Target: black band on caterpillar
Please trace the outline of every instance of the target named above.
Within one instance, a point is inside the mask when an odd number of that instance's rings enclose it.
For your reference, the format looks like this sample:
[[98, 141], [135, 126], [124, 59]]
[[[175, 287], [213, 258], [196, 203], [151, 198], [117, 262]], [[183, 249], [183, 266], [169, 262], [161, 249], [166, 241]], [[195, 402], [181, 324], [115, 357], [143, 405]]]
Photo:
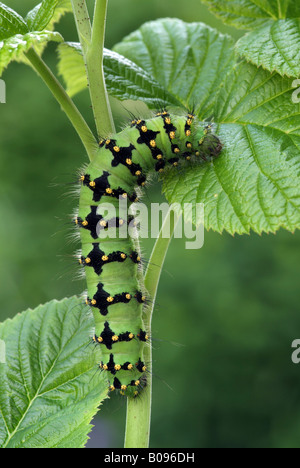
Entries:
[[132, 333], [127, 331], [118, 335], [112, 331], [110, 327], [108, 322], [105, 322], [104, 326], [104, 330], [102, 332], [100, 336], [95, 335], [93, 338], [93, 342], [105, 345], [108, 349], [112, 349], [113, 344], [118, 342], [118, 343], [123, 341], [128, 342], [134, 339], [135, 335]]
[[108, 306], [113, 305], [120, 303], [128, 304], [132, 300], [133, 296], [128, 292], [124, 292], [117, 294], [114, 296], [104, 290], [104, 286], [102, 283], [98, 283], [97, 287], [97, 291], [95, 295], [91, 298], [88, 297], [86, 300], [86, 304], [98, 309], [101, 315], [106, 316], [108, 313]]
[[77, 217], [75, 221], [76, 225], [85, 229], [89, 231], [92, 238], [96, 240], [99, 236], [98, 235], [99, 231], [104, 230], [110, 228], [118, 228], [124, 225], [125, 221], [124, 219], [118, 217], [107, 220], [106, 221], [102, 215], [97, 214], [97, 206], [91, 206], [90, 208], [91, 210], [87, 217], [83, 220], [81, 217]]
[[110, 327], [108, 322], [105, 322], [104, 326], [104, 330], [102, 332], [100, 336], [94, 335], [92, 340], [96, 343], [104, 345], [107, 349], [111, 350], [114, 343], [118, 343], [123, 341], [128, 342], [136, 338], [141, 341], [146, 342], [149, 340], [149, 336], [147, 334], [145, 330], [140, 330], [138, 334], [136, 335], [131, 332], [127, 331], [118, 335], [112, 331]]
[[[106, 374], [110, 391], [116, 390], [129, 397], [135, 397], [141, 392], [147, 383], [147, 368], [144, 362], [144, 350], [149, 338], [143, 322], [143, 310], [149, 300], [144, 292], [139, 271], [142, 257], [136, 248], [136, 243], [128, 234], [123, 238], [102, 238], [101, 233], [114, 227], [119, 233], [122, 226], [131, 225], [134, 218], [127, 213], [127, 220], [117, 206], [119, 199], [127, 200], [129, 209], [131, 204], [139, 200], [135, 188], [144, 186], [150, 172], [162, 172], [168, 167], [174, 167], [190, 161], [198, 161], [203, 164], [218, 156], [223, 148], [218, 137], [213, 134], [211, 125], [205, 126], [191, 113], [185, 116], [173, 115], [164, 109], [154, 117], [148, 120], [136, 119], [124, 130], [108, 139], [100, 140], [98, 154], [80, 177], [81, 189], [79, 212], [75, 222], [79, 229], [82, 243], [82, 251], [79, 257], [79, 262], [85, 270], [88, 291], [86, 301], [93, 311], [95, 320], [95, 334], [92, 341], [101, 347], [102, 361], [99, 366]], [[116, 209], [116, 215], [108, 219], [100, 213], [105, 204], [111, 201]]]
[[119, 251], [115, 251], [106, 255], [105, 252], [100, 249], [99, 243], [92, 243], [93, 247], [92, 251], [88, 253], [87, 257], [81, 256], [79, 262], [81, 265], [93, 268], [95, 273], [99, 276], [102, 272], [104, 265], [115, 262], [123, 263], [128, 257], [135, 263], [141, 263], [141, 258], [137, 252], [133, 252], [128, 255], [126, 253]]
[[146, 372], [147, 368], [144, 362], [142, 362], [140, 358], [138, 362], [134, 364], [128, 361], [122, 364], [116, 363], [114, 360], [114, 353], [113, 355], [111, 352], [109, 361], [106, 363], [101, 362], [100, 364], [100, 368], [111, 373], [113, 375], [122, 370], [125, 371], [132, 371], [137, 368], [138, 372], [142, 373]]

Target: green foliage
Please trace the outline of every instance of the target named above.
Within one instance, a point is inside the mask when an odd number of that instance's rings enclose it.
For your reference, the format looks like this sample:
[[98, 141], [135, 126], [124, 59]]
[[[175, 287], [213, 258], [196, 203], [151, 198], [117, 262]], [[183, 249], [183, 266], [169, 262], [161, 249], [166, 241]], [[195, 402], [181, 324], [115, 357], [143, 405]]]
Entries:
[[41, 56], [47, 43], [51, 41], [58, 42], [62, 42], [63, 38], [58, 32], [54, 32], [55, 23], [67, 12], [71, 10], [71, 3], [67, 0], [44, 0], [29, 12], [24, 19], [16, 12], [2, 3], [0, 3], [0, 77], [4, 70], [12, 61], [16, 61], [28, 63], [24, 54], [33, 46]]
[[254, 29], [253, 31], [245, 35], [237, 42], [236, 47], [237, 52], [243, 57], [257, 66], [261, 66], [271, 72], [276, 71], [280, 74], [295, 77], [300, 76], [300, 52], [299, 48], [300, 38], [300, 5], [291, 0], [261, 0], [257, 1], [247, 0], [238, 1], [234, 0], [203, 0], [211, 9], [214, 13], [227, 23], [243, 29]]
[[91, 428], [90, 422], [97, 410], [99, 404], [107, 395], [107, 385], [97, 368], [100, 358], [97, 350], [87, 346], [93, 323], [79, 299], [71, 298], [61, 302], [53, 301], [34, 310], [29, 310], [18, 315], [13, 319], [0, 324], [0, 339], [4, 341], [6, 350], [6, 360], [0, 366], [0, 446], [10, 448], [63, 448], [82, 448], [87, 440], [87, 435]]
[[[196, 102], [199, 118], [208, 118], [212, 115], [218, 126], [218, 132], [225, 148], [219, 160], [208, 165], [188, 168], [179, 178], [174, 170], [164, 178], [164, 191], [169, 202], [176, 203], [205, 203], [205, 227], [221, 232], [225, 230], [231, 233], [248, 233], [251, 229], [256, 232], [274, 232], [281, 227], [293, 231], [300, 226], [300, 199], [298, 137], [297, 123], [300, 113], [300, 106], [292, 102], [291, 82], [275, 74], [271, 74], [244, 63], [234, 68], [230, 40], [202, 25], [185, 25], [176, 20], [164, 20], [147, 24], [116, 46], [116, 50], [142, 66], [181, 101], [188, 109]], [[178, 33], [180, 38], [194, 38], [190, 45], [183, 40], [176, 40]], [[190, 50], [191, 63], [180, 50]], [[167, 51], [164, 58], [153, 50]], [[193, 212], [192, 219], [195, 224], [199, 222]], [[207, 44], [207, 49], [203, 48], [203, 41]], [[156, 31], [154, 45], [152, 38]]]
[[173, 172], [164, 179], [164, 190], [169, 201], [174, 202], [180, 200], [182, 204], [194, 201], [200, 202], [205, 200], [205, 223], [207, 228], [221, 232], [225, 229], [232, 234], [236, 233], [248, 233], [250, 229], [256, 232], [275, 232], [280, 226], [292, 231], [300, 227], [299, 145], [300, 141], [299, 124], [300, 106], [292, 102], [292, 83], [276, 74], [272, 74], [245, 63], [241, 63], [228, 76], [224, 86], [220, 91], [214, 113], [216, 120], [219, 124], [217, 133], [224, 144], [224, 151], [218, 160], [195, 171], [195, 168], [188, 168], [185, 174], [177, 180]]
[[259, 26], [263, 26], [267, 20], [271, 19], [275, 21], [279, 19], [288, 18], [296, 18], [300, 17], [300, 4], [292, 0], [202, 0], [202, 2], [208, 5], [209, 9], [227, 24], [243, 29], [252, 29]]
[[[213, 115], [224, 147], [221, 157], [209, 165], [188, 168], [178, 179], [177, 171], [171, 171], [163, 178], [165, 195], [170, 203], [205, 203], [205, 224], [208, 229], [243, 234], [252, 230], [256, 232], [276, 232], [281, 226], [293, 232], [300, 224], [299, 213], [300, 209], [299, 158], [297, 146], [299, 142], [298, 122], [300, 113], [300, 105], [292, 102], [292, 83], [276, 74], [272, 74], [245, 63], [235, 66], [232, 40], [201, 24], [187, 24], [177, 20], [165, 19], [145, 24], [114, 48], [123, 55], [115, 57], [108, 51], [105, 59], [108, 89], [111, 95], [123, 99], [142, 99], [152, 108], [157, 108], [157, 100], [161, 99], [163, 88], [165, 92], [165, 103], [171, 106], [176, 100], [187, 109], [195, 107], [199, 118], [208, 119]], [[60, 70], [73, 94], [83, 87], [84, 69], [78, 46], [61, 44], [60, 49]], [[154, 90], [149, 77], [156, 79], [158, 92], [149, 99]], [[196, 212], [191, 212], [189, 218], [197, 225], [201, 220], [196, 219]], [[139, 73], [134, 73], [134, 66], [140, 67]], [[146, 73], [149, 78], [138, 82]], [[126, 71], [131, 77], [130, 82], [125, 76]], [[124, 57], [131, 61], [126, 63]]]
[[50, 41], [60, 42], [64, 41], [62, 37], [58, 32], [44, 31], [38, 32], [29, 32], [23, 35], [17, 34], [2, 41], [0, 41], [0, 77], [6, 67], [13, 61], [24, 61], [25, 59], [24, 53], [25, 53], [33, 46], [39, 50], [43, 50], [45, 45]]
[[62, 17], [67, 13], [72, 11], [72, 7], [70, 1], [71, 0], [45, 0], [45, 5], [41, 4], [41, 8], [40, 8], [38, 16], [43, 20], [44, 27], [51, 31], [55, 28], [56, 23], [59, 22]]
[[292, 77], [296, 77], [300, 75], [300, 51], [299, 47], [300, 39], [300, 19], [286, 19], [288, 20], [268, 21], [261, 27], [247, 34], [238, 41], [236, 47], [238, 53], [249, 61], [256, 65], [271, 71], [276, 71], [282, 75], [286, 75]]
[[[180, 104], [172, 94], [166, 92], [164, 88], [143, 69], [121, 55], [108, 49], [104, 49], [104, 68], [106, 84], [109, 94], [121, 100], [132, 99], [141, 99], [151, 108], [157, 108], [159, 102], [167, 102], [174, 105]], [[58, 47], [59, 55], [59, 61], [58, 70], [60, 75], [62, 75], [67, 87], [68, 95], [73, 96], [87, 88], [87, 80], [81, 47], [79, 43], [64, 42]]]
[[217, 89], [221, 86], [226, 75], [231, 69], [234, 63], [233, 40], [228, 36], [223, 35], [201, 23], [188, 23], [175, 19], [163, 19], [153, 22], [145, 23], [141, 28], [127, 37], [120, 43], [115, 46], [114, 50], [134, 62], [157, 80], [167, 93], [172, 95], [185, 107], [191, 109], [195, 108], [200, 118], [210, 116]]
[[[220, 159], [209, 165], [188, 168], [186, 172], [179, 180], [175, 171], [170, 172], [164, 179], [164, 191], [169, 202], [185, 204], [199, 202], [205, 203], [205, 226], [220, 232], [226, 230], [231, 233], [249, 233], [250, 229], [256, 232], [274, 232], [282, 227], [292, 231], [299, 227], [299, 190], [297, 142], [297, 123], [300, 108], [291, 101], [291, 84], [277, 74], [271, 75], [247, 64], [236, 67], [232, 40], [200, 23], [187, 24], [179, 20], [164, 19], [144, 24], [138, 31], [131, 34], [115, 47], [115, 52], [105, 51], [104, 62], [107, 87], [110, 94], [120, 99], [142, 99], [151, 108], [157, 108], [162, 99], [167, 105], [181, 105], [188, 109], [194, 109], [201, 119], [208, 119], [213, 116], [224, 144], [224, 150]], [[87, 83], [80, 45], [76, 43], [63, 43], [59, 49], [59, 72], [64, 78], [69, 93], [73, 95], [86, 88]], [[195, 213], [190, 212], [192, 221], [197, 225], [201, 220], [195, 219]], [[282, 168], [279, 174], [278, 165]]]
[[44, 29], [48, 25], [51, 20], [53, 16], [59, 0], [43, 0], [42, 4], [39, 4], [32, 10], [28, 13], [26, 17], [26, 21], [28, 26], [31, 31], [40, 31]]
[[0, 38], [3, 39], [7, 38], [15, 34], [24, 34], [29, 31], [26, 23], [23, 18], [14, 11], [2, 3], [0, 1]]
[[[114, 48], [115, 52], [105, 50], [104, 59], [104, 67], [108, 90], [111, 95], [121, 100], [132, 99], [142, 99], [151, 109], [157, 109], [160, 101], [164, 101], [168, 105], [184, 106], [191, 108], [196, 107], [201, 118], [209, 113], [215, 95], [215, 91], [222, 83], [227, 72], [232, 68], [234, 61], [233, 40], [228, 36], [222, 35], [202, 24], [196, 23], [189, 24], [178, 20], [165, 19], [160, 21], [146, 23], [140, 29], [126, 38]], [[67, 85], [67, 90], [73, 95], [86, 88], [87, 84], [84, 66], [79, 44], [75, 43], [64, 43], [59, 46], [59, 70]]]
[[[225, 23], [251, 31], [235, 45], [238, 53], [252, 63], [235, 63], [233, 39], [201, 24], [168, 19], [147, 23], [116, 46], [115, 52], [105, 51], [105, 70], [109, 94], [120, 99], [141, 99], [152, 109], [162, 98], [169, 105], [194, 108], [201, 119], [214, 117], [217, 131], [224, 145], [224, 150], [219, 160], [210, 165], [190, 168], [182, 175], [171, 171], [163, 181], [164, 191], [170, 202], [204, 202], [206, 211], [205, 227], [221, 232], [225, 230], [231, 233], [274, 232], [283, 227], [291, 231], [299, 228], [299, 144], [299, 105], [292, 102], [292, 81], [279, 75], [299, 76], [299, 28], [300, 6], [289, 0], [204, 1]], [[63, 447], [83, 446], [90, 428], [89, 423], [100, 399], [105, 397], [104, 386], [99, 392], [100, 373], [91, 379], [97, 359], [82, 348], [89, 328], [84, 310], [74, 316], [70, 312], [71, 301], [55, 302], [24, 313], [0, 325], [0, 337], [7, 343], [7, 365], [0, 364], [0, 403], [3, 420], [0, 424], [1, 444], [10, 447]], [[23, 18], [0, 2], [0, 74], [11, 60], [24, 60], [24, 53], [32, 46], [41, 54], [49, 40], [62, 41], [61, 35], [53, 31], [55, 23], [71, 6], [68, 0], [55, 1], [44, 0]], [[60, 45], [60, 71], [66, 80], [69, 92], [73, 95], [87, 86], [80, 51], [75, 43]], [[209, 277], [211, 260], [203, 271], [203, 278]], [[206, 305], [211, 318], [211, 298], [206, 298]], [[239, 315], [246, 300], [243, 296], [238, 308]], [[201, 295], [194, 306], [196, 315]], [[213, 338], [218, 316], [211, 331]], [[208, 280], [207, 291], [215, 276]], [[195, 276], [199, 275], [199, 269], [195, 267]], [[274, 309], [270, 300], [270, 315]], [[262, 294], [260, 304], [266, 299]]]

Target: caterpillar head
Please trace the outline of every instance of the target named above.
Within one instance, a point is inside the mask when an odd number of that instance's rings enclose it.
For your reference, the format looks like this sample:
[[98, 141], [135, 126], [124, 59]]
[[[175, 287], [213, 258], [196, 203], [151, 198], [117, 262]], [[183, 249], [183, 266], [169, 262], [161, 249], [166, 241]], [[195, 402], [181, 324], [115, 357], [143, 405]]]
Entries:
[[199, 155], [205, 160], [212, 158], [217, 158], [220, 154], [223, 148], [223, 146], [220, 140], [216, 135], [212, 133], [212, 129], [211, 125], [207, 125], [209, 126], [199, 129], [196, 135], [198, 150]]

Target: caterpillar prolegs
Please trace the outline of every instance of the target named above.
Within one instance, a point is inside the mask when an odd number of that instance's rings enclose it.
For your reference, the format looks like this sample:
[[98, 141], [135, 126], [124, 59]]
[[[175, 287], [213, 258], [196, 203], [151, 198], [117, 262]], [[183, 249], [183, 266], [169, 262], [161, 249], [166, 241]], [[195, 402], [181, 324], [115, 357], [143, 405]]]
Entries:
[[[143, 276], [140, 268], [141, 258], [136, 241], [127, 233], [127, 226], [132, 217], [125, 219], [120, 210], [120, 200], [126, 200], [128, 208], [138, 199], [136, 189], [145, 185], [151, 172], [161, 173], [169, 166], [176, 166], [182, 161], [199, 160], [204, 162], [218, 156], [223, 148], [219, 138], [213, 134], [210, 126], [205, 126], [191, 113], [182, 116], [163, 111], [148, 120], [133, 120], [129, 127], [108, 139], [100, 141], [98, 154], [80, 177], [81, 189], [79, 211], [75, 221], [80, 231], [82, 250], [79, 261], [85, 270], [87, 285], [87, 293], [86, 304], [91, 307], [95, 320], [95, 331], [94, 342], [101, 346], [102, 360], [100, 367], [107, 375], [110, 391], [117, 390], [129, 397], [136, 397], [147, 383], [147, 365], [144, 361], [144, 350], [149, 338], [143, 322], [143, 313], [146, 306], [147, 296], [143, 289]], [[108, 202], [116, 208], [116, 216], [109, 219], [103, 212], [103, 208]], [[125, 236], [109, 236], [109, 230], [120, 231], [126, 227]]]

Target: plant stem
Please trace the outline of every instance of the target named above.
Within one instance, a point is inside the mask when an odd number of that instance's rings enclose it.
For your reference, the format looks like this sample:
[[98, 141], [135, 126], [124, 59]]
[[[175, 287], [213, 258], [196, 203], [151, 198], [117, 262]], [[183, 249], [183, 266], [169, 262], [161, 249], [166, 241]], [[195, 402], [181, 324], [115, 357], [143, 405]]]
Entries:
[[89, 47], [91, 43], [92, 35], [91, 24], [88, 11], [85, 0], [71, 0], [72, 7], [78, 34], [79, 39], [81, 44], [84, 56], [86, 55]]
[[80, 112], [50, 69], [32, 47], [26, 54], [26, 56], [38, 74], [43, 80], [50, 90], [55, 98], [58, 102], [77, 132], [86, 150], [91, 161], [98, 148], [97, 142], [92, 132]]
[[115, 129], [106, 87], [103, 66], [103, 54], [105, 35], [106, 17], [108, 0], [96, 0], [95, 5], [92, 33], [92, 42], [88, 54], [87, 60], [89, 72], [91, 98], [93, 103], [96, 122], [98, 133], [101, 137], [102, 132], [106, 137], [111, 133], [115, 133]]
[[[145, 350], [144, 356], [144, 360], [147, 364], [148, 373], [147, 380], [147, 386], [143, 391], [139, 399], [127, 399], [127, 413], [125, 439], [125, 448], [149, 448], [152, 396], [152, 349], [149, 345]], [[178, 218], [172, 210], [169, 210], [153, 249], [145, 276], [145, 286], [152, 300], [152, 305], [147, 312], [145, 320], [145, 327], [151, 336], [151, 326], [154, 307], [160, 278], [162, 269], [169, 246], [174, 233]], [[162, 237], [168, 224], [170, 227], [170, 236], [166, 238]]]
[[87, 74], [90, 95], [98, 136], [104, 138], [115, 132], [114, 124], [106, 88], [103, 67], [103, 53], [105, 32], [107, 5], [108, 0], [95, 0], [95, 4], [93, 26], [91, 24], [88, 11], [85, 0], [71, 0], [79, 38], [81, 43]]

